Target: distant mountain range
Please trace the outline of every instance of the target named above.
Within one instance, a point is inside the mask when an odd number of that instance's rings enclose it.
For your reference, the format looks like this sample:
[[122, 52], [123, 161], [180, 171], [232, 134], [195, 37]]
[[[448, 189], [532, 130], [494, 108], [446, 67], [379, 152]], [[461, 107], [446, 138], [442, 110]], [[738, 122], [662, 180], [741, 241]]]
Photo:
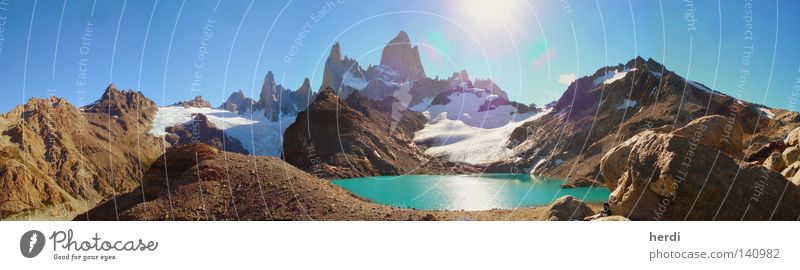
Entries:
[[[600, 68], [593, 74], [573, 81], [558, 100], [541, 108], [512, 101], [504, 90], [491, 80], [471, 79], [467, 71], [458, 71], [446, 79], [427, 77], [417, 49], [403, 31], [385, 45], [379, 65], [363, 68], [357, 61], [342, 54], [340, 44], [333, 45], [325, 65], [321, 87], [316, 93], [306, 78], [295, 91], [276, 83], [272, 72], [267, 72], [258, 101], [237, 90], [217, 108], [200, 97], [159, 108], [139, 91], [118, 91], [112, 83], [95, 103], [78, 109], [61, 98], [33, 99], [0, 116], [0, 181], [6, 189], [0, 192], [0, 219], [129, 219], [136, 220], [189, 219], [405, 219], [458, 218], [462, 214], [395, 209], [366, 202], [323, 180], [382, 175], [419, 174], [534, 173], [568, 180], [564, 187], [605, 186], [612, 190], [607, 211], [637, 220], [790, 219], [800, 214], [794, 203], [800, 199], [800, 164], [792, 149], [797, 143], [786, 135], [800, 126], [800, 114], [743, 101], [681, 77], [652, 59], [635, 58], [624, 64]], [[634, 205], [642, 202], [645, 210], [657, 209], [666, 197], [675, 205], [664, 212], [639, 210]], [[752, 186], [765, 185], [784, 187], [784, 192], [760, 192]], [[353, 212], [344, 205], [357, 205], [360, 212]], [[696, 191], [705, 187], [715, 191], [709, 194]], [[521, 209], [522, 213], [544, 211], [540, 209]], [[499, 212], [482, 212], [492, 218]], [[735, 185], [738, 176], [746, 179]]]

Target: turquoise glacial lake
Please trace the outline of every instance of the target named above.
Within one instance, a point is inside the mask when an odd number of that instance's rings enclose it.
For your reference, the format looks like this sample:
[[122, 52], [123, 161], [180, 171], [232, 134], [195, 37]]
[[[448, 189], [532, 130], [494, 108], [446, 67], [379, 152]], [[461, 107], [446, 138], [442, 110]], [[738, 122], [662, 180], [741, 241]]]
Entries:
[[435, 175], [418, 175], [384, 176], [334, 180], [332, 183], [373, 202], [386, 205], [424, 210], [470, 210], [505, 209], [547, 205], [561, 196], [571, 195], [586, 202], [602, 203], [607, 201], [611, 192], [605, 187], [589, 187], [562, 189], [563, 180], [547, 178], [525, 174], [484, 174], [482, 175], [443, 176]]

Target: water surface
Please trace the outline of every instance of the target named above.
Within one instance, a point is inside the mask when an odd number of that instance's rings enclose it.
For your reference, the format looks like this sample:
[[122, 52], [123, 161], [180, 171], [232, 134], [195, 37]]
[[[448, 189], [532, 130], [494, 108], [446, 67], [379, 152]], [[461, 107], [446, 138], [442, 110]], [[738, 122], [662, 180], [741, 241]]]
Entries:
[[472, 176], [405, 175], [401, 176], [386, 176], [333, 180], [332, 183], [342, 187], [357, 195], [376, 203], [387, 205], [426, 210], [468, 210], [507, 209], [545, 205], [562, 196], [571, 195], [588, 202], [601, 203], [607, 201], [610, 191], [604, 187], [591, 187], [562, 189], [563, 180], [542, 177], [525, 174], [485, 174]]

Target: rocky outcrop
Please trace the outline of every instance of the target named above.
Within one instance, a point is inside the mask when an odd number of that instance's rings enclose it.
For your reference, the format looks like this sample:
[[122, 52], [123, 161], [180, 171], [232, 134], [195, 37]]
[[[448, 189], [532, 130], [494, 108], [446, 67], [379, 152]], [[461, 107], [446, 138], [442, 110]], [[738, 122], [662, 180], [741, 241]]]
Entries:
[[594, 221], [629, 221], [631, 220], [623, 216], [613, 215], [615, 216], [610, 216], [602, 217], [595, 219], [591, 220]]
[[720, 115], [713, 115], [694, 119], [683, 127], [671, 132], [676, 135], [695, 140], [712, 148], [718, 149], [731, 156], [740, 157], [743, 155], [742, 149], [744, 149], [743, 142], [744, 134], [741, 128], [734, 122], [732, 124], [730, 119]]
[[162, 141], [147, 134], [157, 109], [157, 105], [139, 92], [129, 91], [119, 91], [111, 84], [99, 100], [85, 107], [78, 109], [62, 98], [32, 99], [8, 113], [0, 115], [0, 130], [3, 135], [0, 141], [0, 184], [5, 188], [0, 194], [0, 219], [69, 219], [100, 201], [113, 195], [129, 191], [139, 185], [142, 174], [153, 160], [161, 153]]
[[474, 87], [487, 90], [489, 93], [497, 95], [502, 99], [507, 100], [508, 102], [509, 99], [508, 94], [490, 79], [476, 79], [473, 83]]
[[197, 96], [191, 100], [178, 102], [172, 105], [175, 106], [181, 106], [185, 108], [210, 108], [212, 107], [210, 103], [205, 100], [204, 100], [202, 96]]
[[238, 114], [242, 114], [253, 111], [254, 106], [255, 108], [256, 101], [248, 97], [240, 90], [231, 94], [229, 97], [219, 108], [225, 110]]
[[418, 47], [412, 46], [409, 37], [404, 31], [400, 31], [384, 48], [382, 54], [380, 64], [390, 68], [398, 73], [400, 81], [416, 81], [417, 79], [425, 77], [425, 72], [421, 62]]
[[212, 122], [208, 120], [207, 116], [201, 113], [192, 114], [193, 119], [186, 123], [167, 128], [166, 131], [165, 141], [174, 147], [175, 146], [189, 144], [195, 142], [201, 142], [223, 151], [227, 151], [244, 154], [249, 154], [240, 141], [235, 138], [228, 136], [220, 129], [215, 126]]
[[779, 172], [785, 177], [795, 184], [800, 185], [800, 158], [800, 144], [798, 144], [800, 133], [800, 128], [796, 128], [788, 133], [785, 139], [780, 143], [781, 141], [776, 142], [782, 147], [773, 147], [777, 143], [775, 142], [764, 146], [760, 152], [763, 153], [766, 148], [772, 151], [767, 159], [762, 164], [766, 167]]
[[312, 92], [309, 80], [305, 78], [301, 86], [295, 91], [284, 87], [276, 82], [273, 72], [269, 71], [265, 77], [259, 97], [259, 101], [255, 101], [247, 96], [240, 90], [231, 94], [226, 102], [225, 102], [218, 108], [240, 114], [249, 113], [253, 113], [257, 111], [263, 111], [264, 116], [271, 121], [277, 121], [281, 115], [293, 115], [305, 109], [314, 96]]
[[[305, 104], [298, 95], [298, 93], [285, 88], [276, 82], [274, 76], [270, 70], [265, 77], [259, 101], [255, 105], [256, 110], [263, 110], [266, 118], [276, 122], [281, 114], [294, 114], [303, 110]], [[303, 99], [309, 98], [306, 95]]]
[[770, 154], [770, 156], [763, 162], [763, 166], [772, 170], [780, 172], [784, 170], [787, 166], [785, 160], [782, 155], [779, 151], [775, 151]]
[[[657, 132], [646, 132], [629, 139], [625, 144], [631, 146], [615, 148], [603, 160], [611, 156], [626, 156], [614, 152], [624, 151], [628, 152], [623, 171], [617, 171], [614, 175], [621, 175], [617, 180], [606, 179], [606, 181], [615, 183], [608, 201], [613, 215], [621, 215], [634, 220], [796, 220], [800, 215], [800, 211], [796, 206], [800, 201], [800, 187], [790, 182], [780, 174], [757, 164], [746, 163], [731, 156], [724, 151], [727, 146], [721, 146], [715, 143], [697, 139], [699, 135], [686, 137], [687, 133], [676, 131], [671, 133]], [[605, 163], [601, 165], [603, 172], [619, 167], [615, 162]], [[693, 121], [691, 125], [698, 125], [710, 119], [700, 119]]]
[[298, 109], [304, 110], [314, 99], [314, 94], [312, 91], [309, 79], [305, 78], [303, 82], [292, 97], [295, 103], [299, 105]]
[[[710, 89], [696, 82], [688, 81], [651, 59], [636, 58], [627, 63], [599, 69], [595, 74], [581, 78], [573, 82], [551, 108], [552, 112], [534, 121], [527, 122], [513, 131], [506, 145], [516, 154], [492, 168], [515, 168], [519, 171], [528, 171], [562, 179], [571, 179], [576, 177], [595, 178], [608, 183], [608, 178], [615, 179], [618, 175], [607, 175], [599, 170], [601, 159], [611, 150], [642, 131], [658, 128], [677, 131], [693, 138], [695, 131], [682, 128], [692, 121], [707, 115], [718, 115], [708, 119], [699, 140], [715, 143], [727, 155], [736, 155], [738, 160], [751, 156], [758, 148], [745, 149], [742, 139], [746, 139], [749, 145], [761, 145], [781, 139], [792, 129], [800, 125], [797, 113], [749, 103]], [[729, 138], [740, 143], [732, 144], [717, 138]], [[763, 115], [762, 110], [771, 111], [772, 118]], [[618, 162], [622, 156], [611, 159]], [[760, 158], [766, 159], [768, 152]]]
[[545, 215], [544, 220], [553, 221], [565, 221], [582, 220], [587, 217], [595, 214], [593, 210], [586, 204], [582, 201], [572, 196], [567, 195], [559, 198], [550, 204], [544, 212]]
[[[421, 78], [414, 83], [409, 91], [412, 98], [409, 104], [409, 108], [416, 107], [420, 107], [419, 104], [425, 102], [431, 102], [435, 98], [444, 92], [450, 89], [449, 80], [441, 80], [437, 78], [433, 79], [425, 77], [426, 78]], [[431, 104], [426, 104], [419, 109], [424, 110]]]
[[766, 144], [759, 148], [755, 151], [749, 154], [748, 158], [745, 160], [748, 162], [761, 162], [765, 160], [770, 156], [772, 152], [777, 152], [782, 153], [788, 146], [784, 142], [782, 138], [781, 140], [773, 141]]
[[364, 70], [355, 59], [351, 59], [346, 56], [342, 57], [341, 49], [339, 43], [337, 43], [332, 46], [331, 51], [326, 61], [323, 72], [323, 80], [320, 89], [320, 91], [328, 88], [337, 89], [339, 90], [338, 95], [345, 98], [354, 92], [361, 90], [360, 88], [356, 88], [343, 79], [348, 78], [352, 78], [358, 81], [367, 81]]
[[[374, 102], [355, 93], [345, 100], [338, 97], [333, 89], [326, 89], [318, 94], [315, 100], [306, 111], [300, 113], [294, 123], [285, 130], [284, 137], [284, 155], [287, 162], [305, 171], [317, 173], [323, 178], [350, 178], [363, 176], [403, 174], [419, 168], [425, 158], [412, 141], [413, 133], [423, 127], [426, 119], [421, 114], [409, 111], [401, 111], [402, 116], [395, 120], [391, 117], [391, 100], [380, 102]], [[396, 128], [393, 132], [390, 127], [393, 121], [397, 121]]]

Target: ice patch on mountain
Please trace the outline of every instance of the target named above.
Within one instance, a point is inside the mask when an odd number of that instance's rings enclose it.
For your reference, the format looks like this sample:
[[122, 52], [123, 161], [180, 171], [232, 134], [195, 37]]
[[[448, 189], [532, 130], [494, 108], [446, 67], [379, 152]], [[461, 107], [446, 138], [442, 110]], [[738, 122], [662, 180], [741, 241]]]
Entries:
[[497, 97], [496, 95], [490, 94], [484, 89], [472, 88], [456, 92], [449, 95], [450, 102], [446, 104], [440, 104], [429, 106], [427, 112], [428, 118], [432, 121], [439, 118], [443, 115], [447, 119], [460, 121], [470, 126], [482, 128], [495, 128], [503, 126], [512, 121], [522, 121], [536, 113], [530, 112], [522, 114], [516, 113], [516, 108], [511, 105], [502, 105], [490, 110], [479, 111], [481, 106]]
[[601, 84], [610, 84], [621, 79], [625, 77], [629, 72], [638, 70], [635, 68], [631, 69], [631, 68], [626, 67], [621, 70], [616, 69], [608, 71], [603, 75], [595, 78], [593, 82], [595, 87], [599, 86]]
[[160, 107], [153, 122], [153, 126], [149, 132], [152, 136], [162, 136], [166, 135], [165, 129], [177, 125], [190, 122], [194, 113], [202, 113], [218, 128], [225, 131], [226, 135], [239, 140], [250, 154], [263, 156], [280, 156], [284, 130], [295, 121], [296, 114], [282, 115], [275, 121], [271, 121], [265, 117], [263, 111], [241, 114], [236, 114], [226, 110], [207, 108], [188, 108], [171, 106], [169, 107]]
[[363, 90], [368, 84], [368, 83], [365, 79], [358, 77], [358, 78], [353, 76], [351, 72], [347, 71], [344, 75], [342, 82], [345, 85], [359, 90]]
[[772, 119], [775, 117], [774, 113], [770, 110], [766, 108], [762, 107], [758, 107], [758, 110], [762, 112], [767, 118]]
[[625, 98], [622, 104], [617, 105], [616, 108], [616, 109], [621, 110], [629, 108], [634, 108], [637, 104], [637, 102], [636, 101]]
[[421, 130], [415, 133], [414, 142], [424, 144], [431, 146], [425, 150], [426, 155], [443, 156], [447, 159], [454, 162], [464, 162], [472, 164], [483, 164], [511, 157], [514, 152], [510, 149], [506, 148], [506, 144], [513, 130], [525, 123], [539, 118], [552, 112], [552, 108], [532, 115], [518, 121], [514, 121], [495, 128], [482, 128], [466, 124], [461, 120], [452, 120], [447, 117], [448, 112], [443, 112], [433, 119]]

